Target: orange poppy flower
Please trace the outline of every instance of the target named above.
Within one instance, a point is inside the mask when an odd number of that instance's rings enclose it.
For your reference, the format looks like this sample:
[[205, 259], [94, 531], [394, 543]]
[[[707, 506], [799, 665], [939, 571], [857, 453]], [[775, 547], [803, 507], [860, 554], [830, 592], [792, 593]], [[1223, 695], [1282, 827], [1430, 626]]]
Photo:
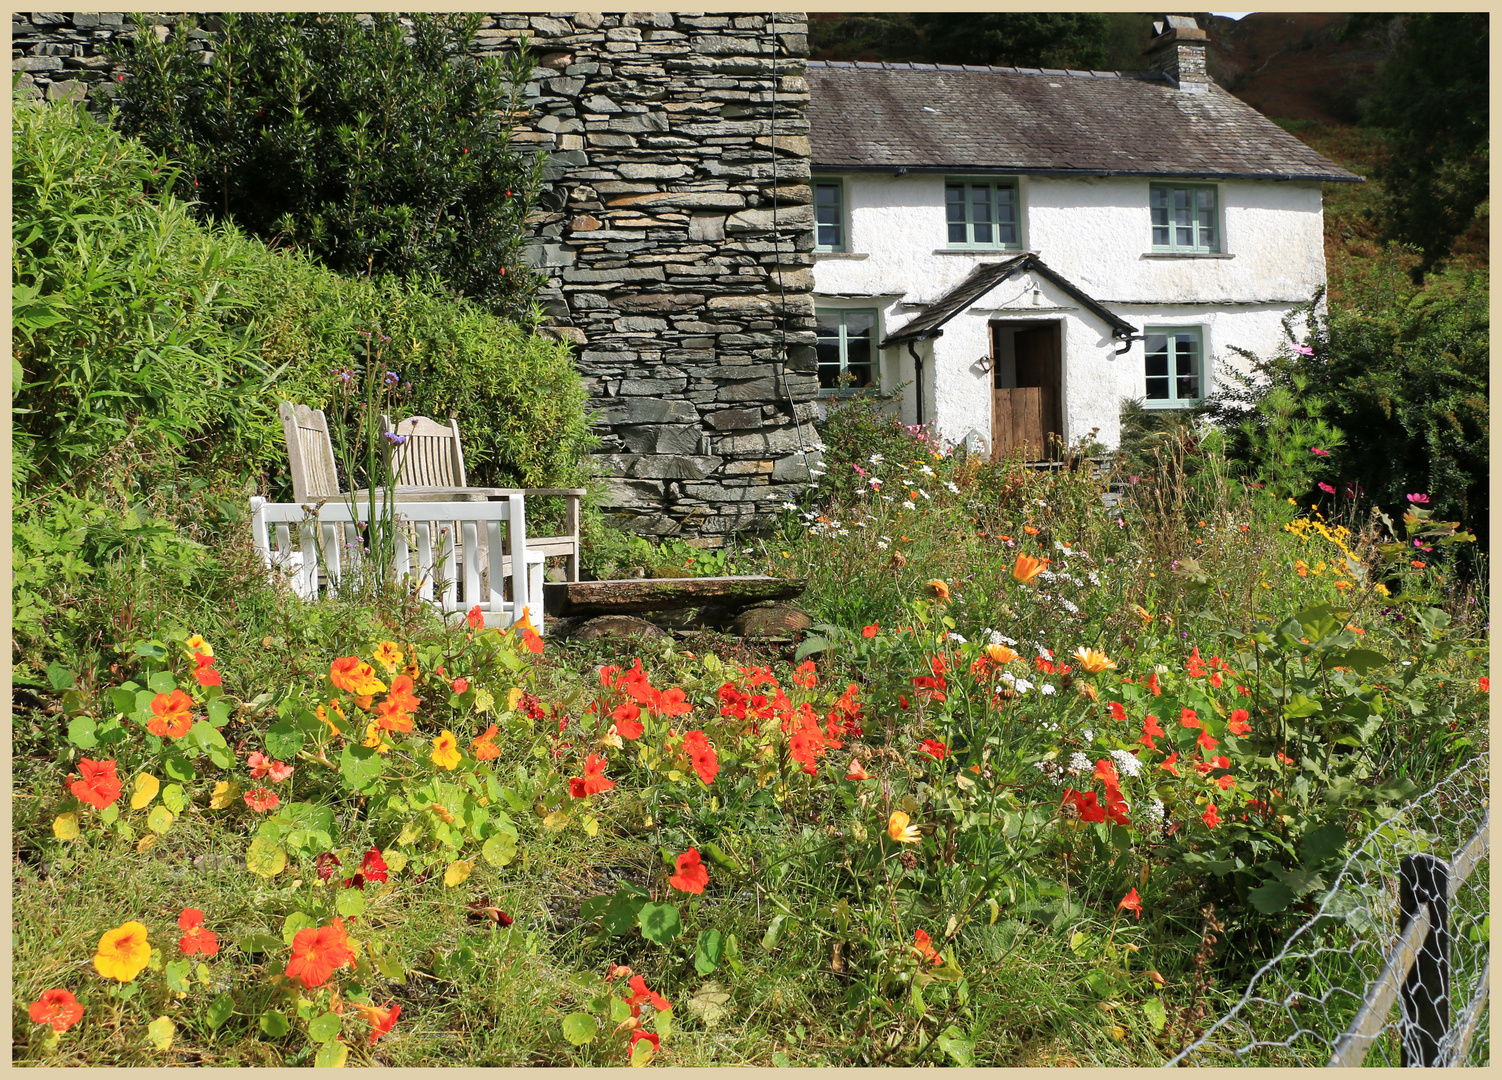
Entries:
[[1128, 910], [1133, 912], [1136, 918], [1140, 921], [1142, 909], [1142, 900], [1133, 886], [1117, 905], [1117, 910]]
[[194, 703], [192, 698], [179, 689], [173, 689], [170, 694], [156, 694], [151, 703], [152, 718], [148, 723], [148, 731], [155, 735], [177, 739], [186, 736], [192, 727], [191, 709]]
[[292, 946], [292, 955], [285, 973], [289, 978], [297, 978], [305, 988], [314, 988], [323, 984], [338, 969], [355, 961], [354, 953], [349, 949], [347, 936], [342, 920], [336, 917], [331, 925], [319, 928], [304, 928], [295, 934]]
[[696, 894], [702, 894], [708, 882], [707, 870], [703, 867], [699, 852], [694, 847], [676, 858], [677, 873], [668, 879], [669, 885], [680, 891]]
[[935, 966], [944, 964], [943, 958], [932, 945], [929, 935], [922, 928], [915, 930], [915, 939], [914, 950], [920, 958], [925, 959]]
[[102, 810], [116, 801], [121, 793], [121, 785], [116, 772], [116, 764], [114, 760], [99, 761], [83, 758], [79, 762], [80, 779], [73, 781], [69, 789], [80, 801]]
[[379, 1037], [390, 1032], [396, 1023], [402, 1007], [389, 1001], [383, 1009], [355, 1002], [350, 1003], [371, 1026], [370, 1045], [374, 1045]]
[[180, 929], [186, 932], [179, 942], [179, 946], [184, 955], [202, 954], [209, 957], [216, 955], [219, 950], [216, 934], [202, 927], [203, 913], [199, 908], [185, 908], [178, 919]]
[[38, 999], [29, 1006], [28, 1013], [33, 1022], [50, 1025], [56, 1033], [65, 1032], [82, 1018], [84, 1009], [71, 992], [61, 988], [52, 988], [43, 992]]
[[1030, 583], [1040, 575], [1050, 561], [1046, 559], [1039, 559], [1019, 553], [1017, 557], [1011, 574], [1017, 582], [1024, 584]]

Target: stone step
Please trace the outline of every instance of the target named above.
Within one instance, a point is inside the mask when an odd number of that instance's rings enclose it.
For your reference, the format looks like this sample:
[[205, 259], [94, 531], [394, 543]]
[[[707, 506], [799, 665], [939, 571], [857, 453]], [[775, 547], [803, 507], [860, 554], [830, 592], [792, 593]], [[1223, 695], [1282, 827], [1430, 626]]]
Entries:
[[807, 578], [785, 579], [759, 575], [670, 579], [631, 579], [600, 581], [549, 583], [544, 584], [544, 611], [550, 617], [631, 614], [700, 605], [734, 608], [767, 601], [788, 600], [800, 596], [807, 587]]

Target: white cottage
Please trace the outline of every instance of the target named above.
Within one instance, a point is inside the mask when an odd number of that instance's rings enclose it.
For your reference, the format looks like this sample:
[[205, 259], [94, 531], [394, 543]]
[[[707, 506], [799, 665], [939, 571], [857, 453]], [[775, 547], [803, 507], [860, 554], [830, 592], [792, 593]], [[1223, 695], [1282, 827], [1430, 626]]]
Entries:
[[1142, 398], [1149, 407], [1178, 408], [1206, 397], [1221, 372], [1240, 361], [1231, 347], [1267, 354], [1282, 341], [1281, 320], [1325, 283], [1321, 183], [1359, 181], [1211, 82], [1205, 74], [1206, 35], [1187, 17], [1161, 19], [1144, 74], [915, 64], [810, 62], [808, 76], [817, 242], [814, 275], [821, 395], [832, 398], [866, 386], [897, 393], [904, 423], [933, 423], [941, 437], [1001, 456], [1023, 443], [1041, 457], [1049, 432], [1073, 441], [1091, 433], [1115, 446], [1122, 399]]

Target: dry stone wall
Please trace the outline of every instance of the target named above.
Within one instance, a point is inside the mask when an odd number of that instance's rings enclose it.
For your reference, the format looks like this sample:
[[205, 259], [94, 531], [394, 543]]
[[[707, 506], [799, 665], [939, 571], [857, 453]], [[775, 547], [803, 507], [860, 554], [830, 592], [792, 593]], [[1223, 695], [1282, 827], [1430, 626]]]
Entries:
[[[602, 443], [603, 508], [629, 527], [649, 534], [694, 536], [710, 543], [764, 520], [807, 483], [817, 388], [812, 295], [813, 227], [805, 72], [807, 33], [802, 14], [495, 14], [486, 16], [479, 36], [484, 48], [505, 51], [525, 38], [538, 59], [522, 141], [550, 152], [550, 189], [534, 217], [533, 263], [547, 279], [541, 296], [552, 332], [576, 343], [578, 367], [589, 385]], [[34, 14], [13, 16], [13, 67], [22, 72], [23, 92], [53, 100], [88, 96], [91, 103], [107, 103], [116, 76], [100, 53], [107, 38], [135, 27], [122, 15]], [[212, 50], [212, 33], [199, 30], [203, 51]], [[160, 34], [172, 17], [156, 16]]]

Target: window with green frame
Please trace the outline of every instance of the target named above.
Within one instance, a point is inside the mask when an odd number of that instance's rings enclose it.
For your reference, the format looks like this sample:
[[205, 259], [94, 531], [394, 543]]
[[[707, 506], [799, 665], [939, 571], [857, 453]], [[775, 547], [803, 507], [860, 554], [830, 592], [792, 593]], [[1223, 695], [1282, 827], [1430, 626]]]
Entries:
[[816, 251], [841, 252], [846, 251], [845, 203], [843, 183], [839, 178], [815, 177], [812, 181], [816, 222]]
[[1020, 248], [1020, 223], [1018, 187], [1014, 180], [980, 180], [951, 178], [945, 181], [945, 209], [948, 247]]
[[1150, 205], [1153, 251], [1196, 253], [1218, 253], [1220, 249], [1218, 225], [1218, 194], [1215, 185], [1180, 185], [1154, 184], [1150, 187]]
[[1165, 408], [1188, 407], [1204, 398], [1205, 372], [1203, 354], [1203, 335], [1200, 327], [1149, 328], [1145, 328], [1145, 403], [1148, 407]]
[[818, 377], [821, 394], [835, 394], [878, 386], [879, 374], [876, 349], [877, 311], [873, 309], [825, 309], [816, 311]]

